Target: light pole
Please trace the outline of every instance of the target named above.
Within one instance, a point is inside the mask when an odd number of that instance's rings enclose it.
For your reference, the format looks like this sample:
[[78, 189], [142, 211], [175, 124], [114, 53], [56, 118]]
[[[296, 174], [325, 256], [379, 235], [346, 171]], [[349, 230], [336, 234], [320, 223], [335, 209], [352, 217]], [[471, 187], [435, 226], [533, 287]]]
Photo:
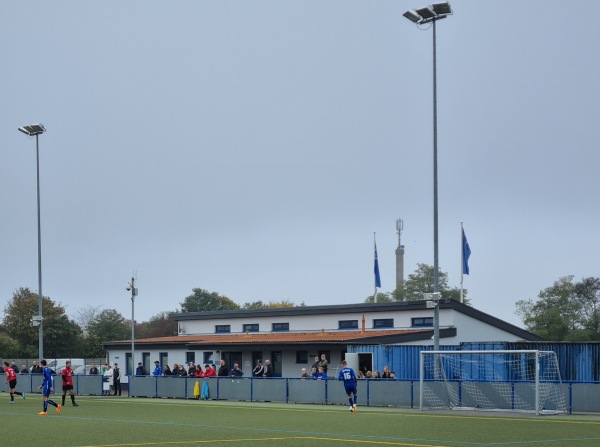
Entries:
[[434, 350], [439, 351], [439, 304], [440, 300], [439, 287], [438, 225], [438, 191], [437, 146], [437, 77], [436, 54], [436, 22], [454, 13], [448, 1], [442, 3], [434, 3], [433, 5], [415, 10], [406, 11], [403, 15], [408, 19], [419, 26], [431, 23], [433, 28], [433, 189], [434, 211], [434, 284]]
[[28, 125], [18, 128], [18, 130], [27, 135], [36, 137], [36, 157], [37, 179], [37, 218], [38, 240], [38, 314], [36, 318], [31, 318], [32, 325], [38, 325], [39, 337], [39, 358], [44, 359], [43, 350], [43, 334], [42, 287], [41, 241], [41, 228], [40, 205], [40, 181], [39, 158], [39, 135], [43, 134], [46, 130], [42, 124], [35, 124], [33, 125]]
[[134, 312], [134, 306], [135, 298], [139, 292], [135, 286], [135, 279], [136, 278], [132, 277], [130, 283], [129, 281], [127, 285], [126, 290], [131, 291], [132, 312], [131, 325], [131, 374], [135, 376], [135, 364], [134, 360], [135, 346], [134, 338], [135, 334], [134, 325], [135, 325]]

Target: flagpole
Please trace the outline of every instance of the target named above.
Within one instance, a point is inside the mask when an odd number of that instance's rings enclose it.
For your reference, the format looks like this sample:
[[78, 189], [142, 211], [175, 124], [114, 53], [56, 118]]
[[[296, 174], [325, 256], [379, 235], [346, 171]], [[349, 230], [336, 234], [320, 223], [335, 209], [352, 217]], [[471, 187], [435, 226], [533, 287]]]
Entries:
[[[375, 271], [374, 284], [374, 302], [377, 303], [377, 278], [376, 273]], [[376, 232], [373, 233], [374, 237], [374, 242], [375, 258], [375, 262], [378, 262], [377, 258], [376, 239]], [[376, 266], [377, 267], [378, 267], [377, 263]]]
[[460, 303], [464, 302], [463, 294], [463, 290], [464, 268], [464, 232], [463, 223], [461, 220], [461, 264], [460, 269], [461, 273], [460, 290]]

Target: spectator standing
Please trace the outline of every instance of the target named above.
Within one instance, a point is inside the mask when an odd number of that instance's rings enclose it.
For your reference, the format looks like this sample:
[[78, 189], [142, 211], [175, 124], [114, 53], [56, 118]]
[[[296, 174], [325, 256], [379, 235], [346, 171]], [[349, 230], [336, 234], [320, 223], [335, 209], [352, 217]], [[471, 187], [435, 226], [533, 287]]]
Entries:
[[232, 370], [231, 368], [230, 375], [233, 377], [239, 377], [243, 376], [243, 371], [239, 368], [239, 364], [238, 363], [234, 363], [234, 366]]
[[170, 367], [166, 364], [163, 369], [163, 375], [168, 376], [170, 376], [172, 373]]
[[176, 377], [179, 373], [178, 364], [176, 363], [174, 363], [171, 371], [171, 375], [175, 375]]
[[317, 367], [313, 367], [311, 368], [311, 372], [310, 374], [313, 379], [317, 379], [318, 369]]
[[154, 363], [155, 367], [153, 373], [154, 376], [157, 377], [162, 375], [163, 373], [163, 371], [158, 360], [157, 359]]
[[380, 379], [382, 378], [381, 374], [379, 370], [375, 370], [373, 373], [373, 379]]
[[71, 366], [71, 361], [66, 361], [65, 368], [61, 371], [62, 381], [62, 406], [64, 406], [67, 392], [69, 392], [72, 403], [73, 406], [77, 407], [79, 405], [75, 401], [75, 397], [73, 385], [73, 370]]
[[118, 363], [114, 363], [113, 372], [114, 395], [116, 397], [118, 392], [118, 396], [121, 396], [121, 380], [120, 369], [118, 365]]
[[224, 359], [221, 359], [220, 361], [220, 365], [217, 375], [221, 377], [222, 376], [227, 376], [229, 375], [229, 371], [227, 367], [226, 363]]
[[273, 375], [273, 369], [271, 365], [270, 360], [265, 360], [264, 364], [263, 373], [263, 377], [272, 377]]
[[91, 375], [95, 375], [99, 374], [99, 371], [95, 364], [92, 364], [91, 369], [90, 367], [89, 374]]
[[29, 372], [29, 370], [28, 370], [26, 365], [22, 365], [20, 372], [22, 374], [28, 374]]
[[105, 364], [105, 369], [103, 375], [103, 385], [104, 395], [110, 395], [111, 393], [111, 389], [113, 385], [113, 371], [109, 364]]
[[384, 365], [382, 376], [381, 374], [381, 378], [386, 379], [392, 378], [390, 376], [389, 366], [388, 368], [387, 364], [385, 367]]
[[303, 378], [304, 379], [309, 377], [309, 375], [306, 368], [302, 368], [301, 373], [301, 378]]
[[322, 354], [320, 359], [318, 367], [322, 367], [325, 374], [327, 373], [328, 367], [328, 362], [325, 354]]
[[355, 373], [352, 368], [348, 367], [347, 363], [344, 359], [341, 364], [342, 368], [338, 375], [338, 380], [342, 380], [346, 394], [347, 394], [350, 405], [350, 411], [356, 413], [357, 397], [357, 378]]
[[321, 379], [326, 379], [327, 377], [327, 375], [325, 371], [324, 373], [323, 367], [320, 366], [318, 369], [316, 376], [312, 376], [315, 378], [320, 380]]
[[257, 363], [252, 372], [253, 376], [257, 377], [261, 377], [263, 373], [263, 368], [262, 361], [258, 359]]
[[190, 362], [188, 366], [188, 375], [193, 376], [195, 376], [196, 371], [196, 367], [194, 363], [192, 362]]
[[62, 406], [49, 399], [50, 394], [54, 392], [52, 380], [52, 374], [51, 369], [47, 367], [47, 363], [45, 359], [41, 361], [41, 365], [43, 368], [43, 379], [41, 384], [38, 389], [42, 390], [43, 398], [43, 411], [38, 413], [39, 415], [43, 416], [47, 416], [47, 408], [49, 404], [55, 407], [58, 415], [61, 410]]
[[4, 362], [4, 366], [3, 370], [6, 377], [6, 381], [9, 385], [10, 400], [9, 404], [14, 404], [14, 394], [21, 395], [24, 400], [26, 398], [26, 394], [21, 392], [16, 392], [15, 390], [17, 382], [17, 376], [15, 371], [10, 367], [8, 362]]
[[140, 376], [147, 375], [147, 372], [145, 368], [142, 363], [143, 362], [138, 362], [138, 365], [136, 369], [136, 376]]
[[315, 355], [313, 364], [311, 366], [311, 371], [313, 367], [314, 368], [316, 369], [314, 370], [318, 370], [319, 365], [320, 361], [319, 356], [316, 356]]
[[205, 366], [204, 377], [217, 377], [217, 375], [214, 369], [210, 365], [206, 364]]
[[31, 372], [33, 374], [41, 374], [43, 373], [43, 369], [40, 365], [38, 361], [34, 361], [33, 364]]
[[178, 365], [178, 371], [177, 375], [181, 377], [183, 377], [187, 376], [187, 372], [185, 369], [183, 364], [179, 364], [181, 365]]

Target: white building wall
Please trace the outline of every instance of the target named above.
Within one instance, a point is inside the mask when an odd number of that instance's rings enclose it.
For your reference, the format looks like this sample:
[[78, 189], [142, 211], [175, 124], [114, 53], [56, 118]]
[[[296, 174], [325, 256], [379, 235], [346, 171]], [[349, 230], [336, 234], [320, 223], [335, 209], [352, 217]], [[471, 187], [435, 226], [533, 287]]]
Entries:
[[[243, 324], [259, 324], [259, 332], [272, 332], [272, 323], [289, 323], [289, 332], [310, 331], [339, 331], [339, 320], [358, 320], [358, 328], [362, 328], [362, 313], [340, 313], [338, 314], [311, 315], [272, 317], [237, 318], [202, 320], [186, 320], [178, 322], [180, 335], [188, 335], [215, 334], [215, 325], [230, 325], [230, 334], [243, 333]], [[365, 319], [366, 330], [373, 329], [373, 319], [394, 318], [394, 329], [405, 329], [411, 327], [412, 318], [423, 317], [433, 317], [433, 310], [425, 309], [424, 310], [389, 312], [370, 312], [364, 313]]]
[[[308, 351], [308, 359], [307, 363], [296, 363], [296, 356], [297, 350], [288, 348], [284, 349], [279, 349], [275, 346], [273, 350], [263, 350], [262, 360], [271, 359], [271, 352], [282, 352], [282, 377], [300, 377], [303, 366], [309, 370], [314, 358], [320, 351], [316, 348], [310, 348]], [[174, 363], [180, 364], [185, 363], [187, 352], [195, 352], [195, 364], [205, 366], [202, 362], [205, 350], [199, 351], [188, 351], [184, 349], [172, 348], [168, 350], [168, 363], [171, 368]], [[110, 352], [109, 362], [112, 366], [116, 361], [120, 365], [123, 376], [121, 382], [128, 383], [128, 378], [125, 374], [125, 364], [126, 354], [130, 353], [130, 350], [114, 350]], [[252, 362], [252, 353], [256, 351], [250, 346], [242, 350], [242, 363], [240, 366], [247, 377], [252, 376], [252, 371], [255, 365]], [[142, 353], [150, 352], [150, 367], [148, 373], [150, 376], [154, 368], [154, 361], [159, 359], [159, 353], [166, 350], [145, 349], [142, 347], [136, 350], [134, 365], [137, 366], [137, 364], [142, 358]], [[333, 348], [330, 352], [329, 361], [331, 374], [335, 373], [342, 359], [342, 351], [337, 348]], [[230, 350], [225, 350], [218, 353], [214, 350], [209, 352], [213, 352], [212, 360], [218, 369], [221, 352], [239, 352], [240, 349], [235, 348]], [[232, 365], [227, 365], [230, 370]]]

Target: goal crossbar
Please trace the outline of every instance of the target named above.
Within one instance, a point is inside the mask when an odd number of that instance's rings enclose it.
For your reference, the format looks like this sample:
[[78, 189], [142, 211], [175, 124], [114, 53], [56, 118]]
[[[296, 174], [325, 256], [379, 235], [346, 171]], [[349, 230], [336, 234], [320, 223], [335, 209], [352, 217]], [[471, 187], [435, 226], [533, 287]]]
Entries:
[[566, 412], [566, 401], [562, 385], [557, 357], [555, 351], [525, 350], [456, 350], [452, 351], [420, 351], [420, 409], [442, 409], [527, 412], [539, 414], [554, 414]]

